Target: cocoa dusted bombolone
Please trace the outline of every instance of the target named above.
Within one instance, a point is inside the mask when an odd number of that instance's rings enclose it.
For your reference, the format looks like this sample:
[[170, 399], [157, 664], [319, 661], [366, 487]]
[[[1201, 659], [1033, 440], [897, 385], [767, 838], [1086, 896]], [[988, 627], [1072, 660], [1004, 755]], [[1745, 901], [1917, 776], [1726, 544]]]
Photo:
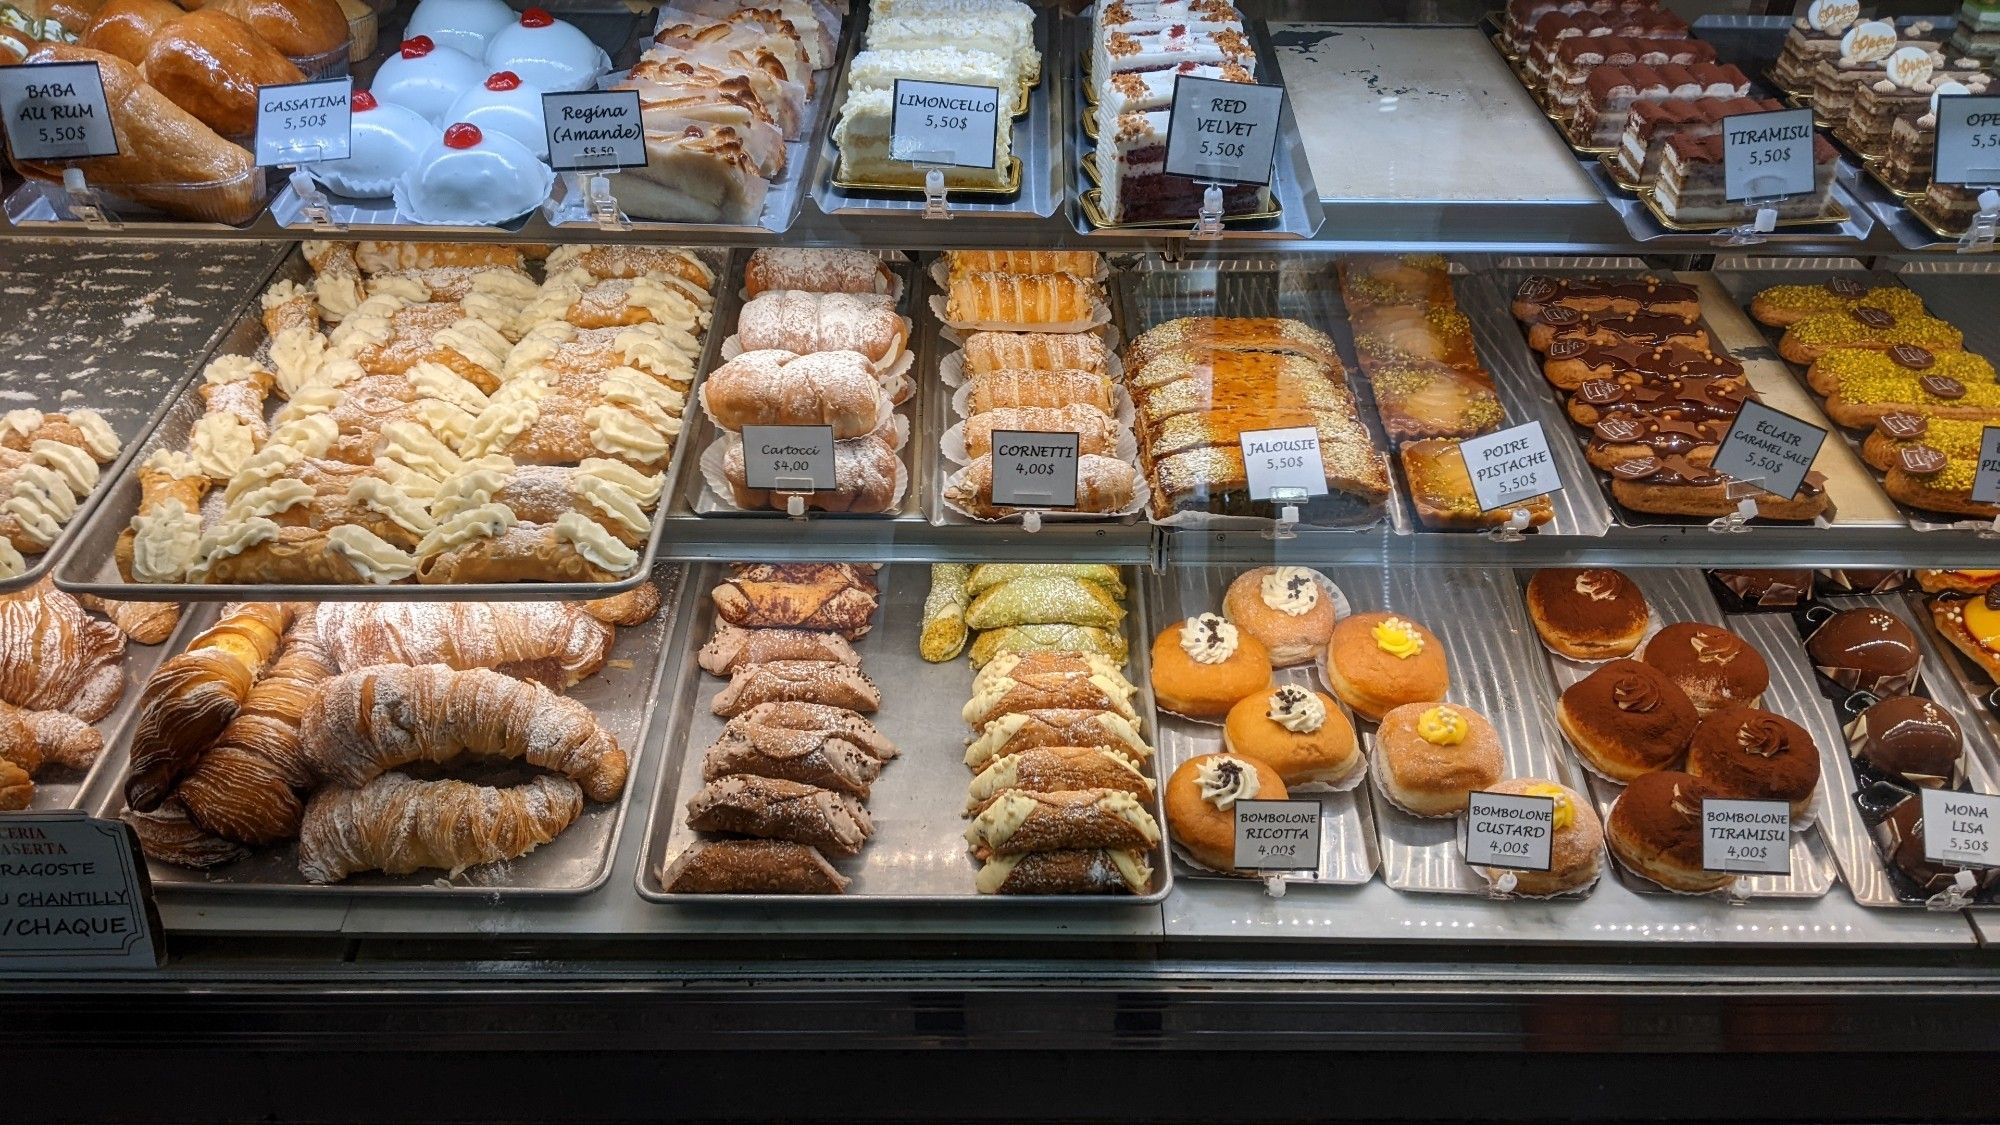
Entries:
[[1821, 773], [1817, 746], [1805, 728], [1783, 716], [1754, 707], [1730, 706], [1708, 715], [1696, 729], [1689, 748], [1687, 772], [1713, 785], [1727, 796], [1744, 799], [1782, 800], [1789, 804], [1795, 821], [1809, 810]]
[[1646, 773], [1678, 764], [1699, 720], [1698, 712], [1678, 686], [1660, 670], [1632, 659], [1613, 660], [1564, 691], [1558, 701], [1557, 716], [1560, 728], [1592, 768], [1613, 780], [1628, 781]]
[[1707, 782], [1682, 772], [1660, 771], [1636, 778], [1615, 801], [1607, 822], [1607, 838], [1615, 854], [1631, 870], [1672, 890], [1697, 893], [1719, 889], [1734, 877], [1728, 873], [1707, 871], [1703, 867], [1702, 801], [1725, 796]]
[[1769, 671], [1761, 654], [1736, 634], [1718, 626], [1695, 622], [1683, 622], [1666, 626], [1646, 642], [1640, 658], [1647, 664], [1665, 673], [1689, 698], [1703, 715], [1731, 705], [1754, 706], [1769, 685]]

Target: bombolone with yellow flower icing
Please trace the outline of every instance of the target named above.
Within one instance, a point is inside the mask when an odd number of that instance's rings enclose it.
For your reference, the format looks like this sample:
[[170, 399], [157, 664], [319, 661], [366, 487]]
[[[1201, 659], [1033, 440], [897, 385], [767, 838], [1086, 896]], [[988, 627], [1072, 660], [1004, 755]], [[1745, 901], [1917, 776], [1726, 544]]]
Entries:
[[1499, 781], [1505, 767], [1499, 735], [1489, 720], [1477, 712], [1455, 704], [1418, 702], [1398, 706], [1383, 716], [1378, 730], [1374, 762], [1376, 779], [1384, 794], [1398, 806], [1420, 817], [1452, 817], [1465, 810], [1471, 791], [1487, 789]]
[[1331, 635], [1325, 664], [1326, 680], [1339, 698], [1364, 718], [1379, 720], [1394, 708], [1405, 704], [1440, 701], [1445, 697], [1451, 681], [1444, 647], [1426, 627], [1408, 618], [1391, 612], [1359, 613], [1339, 621]]

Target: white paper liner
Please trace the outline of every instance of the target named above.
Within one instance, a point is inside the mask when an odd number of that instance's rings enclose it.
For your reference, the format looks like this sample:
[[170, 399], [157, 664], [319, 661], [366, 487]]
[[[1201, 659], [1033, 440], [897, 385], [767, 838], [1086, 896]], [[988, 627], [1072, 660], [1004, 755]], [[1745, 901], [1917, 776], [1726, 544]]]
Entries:
[[[1607, 864], [1614, 862], [1608, 855], [1608, 846], [1599, 846], [1597, 865], [1590, 879], [1575, 887], [1549, 894], [1531, 894], [1518, 889], [1503, 891], [1497, 890], [1497, 881], [1501, 875], [1517, 873], [1509, 869], [1495, 868], [1465, 863], [1474, 875], [1486, 881], [1489, 887], [1488, 898], [1495, 901], [1506, 901], [1516, 899], [1547, 901], [1559, 899], [1588, 897], [1602, 879]], [[1457, 836], [1460, 857], [1463, 863], [1466, 828], [1464, 818], [1460, 816]]]
[[1004, 515], [988, 517], [976, 515], [951, 499], [951, 491], [970, 471], [970, 464], [965, 464], [944, 478], [942, 499], [948, 509], [964, 517], [982, 523], [1001, 523], [1021, 521], [1027, 511], [1036, 512], [1042, 521], [1081, 522], [1123, 520], [1143, 512], [1151, 500], [1150, 486], [1142, 473], [1135, 472], [1133, 496], [1127, 503], [1113, 510], [1093, 511], [1054, 507], [1048, 508], [1028, 506], [1012, 508]]
[[[939, 362], [937, 372], [940, 381], [947, 387], [956, 388], [965, 382], [963, 350], [955, 350], [946, 354]], [[1114, 350], [1106, 354], [1106, 375], [1114, 382], [1122, 382], [1124, 374], [1122, 360]]]
[[473, 227], [487, 227], [498, 226], [532, 212], [549, 198], [555, 182], [554, 174], [548, 165], [537, 161], [533, 168], [524, 170], [525, 174], [535, 179], [540, 185], [540, 199], [527, 209], [492, 218], [470, 218], [425, 214], [416, 208], [400, 179], [393, 186], [392, 195], [398, 220], [416, 224]]
[[1100, 295], [1093, 300], [1091, 314], [1087, 320], [1077, 321], [1021, 324], [1008, 322], [986, 321], [951, 321], [946, 316], [947, 300], [945, 295], [935, 293], [930, 296], [929, 307], [941, 325], [961, 332], [984, 331], [1073, 333], [1090, 331], [1109, 326], [1111, 315], [1110, 308]]
[[[908, 422], [896, 410], [897, 405], [889, 385], [878, 381], [878, 414], [884, 421], [876, 427], [876, 432], [885, 427], [893, 427], [897, 419], [903, 419], [903, 435], [896, 447], [899, 452], [907, 440]], [[696, 391], [702, 410], [717, 428], [727, 433], [740, 433], [740, 429], [731, 427], [720, 422], [707, 400], [712, 380], [704, 377]], [[748, 423], [761, 425], [768, 424], [777, 425], [786, 423], [759, 423]], [[802, 423], [802, 425], [820, 425], [825, 423]]]
[[[948, 290], [949, 274], [947, 256], [951, 251], [947, 251], [931, 261], [928, 271], [929, 276], [939, 290]], [[1100, 285], [1108, 281], [1110, 274], [1109, 263], [1101, 252], [1097, 257], [1097, 270], [1087, 279]], [[1032, 274], [1009, 274], [1009, 276], [1036, 276]]]
[[[940, 439], [940, 452], [950, 462], [957, 465], [966, 465], [975, 460], [965, 445], [965, 423], [961, 420], [952, 424]], [[1119, 423], [1119, 433], [1113, 452], [1109, 455], [1138, 467], [1138, 454], [1135, 436], [1129, 424]], [[1141, 472], [1139, 483], [1150, 493], [1149, 484]]]
[[[1134, 425], [1136, 414], [1134, 403], [1122, 384], [1114, 384], [1112, 389], [1113, 405], [1113, 417], [1129, 432]], [[972, 390], [970, 383], [963, 383], [954, 391], [951, 404], [955, 416], [961, 420], [972, 416], [970, 401]]]
[[1685, 891], [1666, 886], [1625, 863], [1610, 844], [1609, 824], [1618, 802], [1622, 798], [1622, 794], [1614, 800], [1602, 819], [1606, 827], [1606, 849], [1610, 854], [1612, 862], [1616, 863], [1627, 873], [1665, 893], [1686, 897], [1710, 898], [1731, 901], [1739, 897], [1732, 893], [1732, 887], [1736, 880], [1745, 876], [1732, 875], [1720, 888], [1708, 891]]
[[[733, 499], [734, 493], [724, 471], [724, 459], [729, 443], [741, 441], [739, 436], [725, 432], [701, 452], [698, 464], [705, 484], [721, 505], [739, 511], [770, 512], [783, 517], [786, 513], [781, 509], [739, 509]], [[893, 517], [901, 508], [910, 485], [910, 471], [899, 456], [896, 462], [894, 487], [889, 503], [879, 512], [826, 512], [808, 507], [805, 512], [824, 517], [863, 517], [884, 518]], [[898, 414], [893, 420], [896, 452], [900, 452], [907, 443], [909, 432], [909, 421]]]
[[[886, 385], [908, 373], [914, 362], [914, 352], [905, 345], [894, 358], [885, 363], [870, 362], [879, 379]], [[719, 351], [719, 357], [724, 363], [739, 357], [744, 351], [737, 335], [733, 333], [722, 342]], [[907, 332], [908, 320], [904, 317]]]

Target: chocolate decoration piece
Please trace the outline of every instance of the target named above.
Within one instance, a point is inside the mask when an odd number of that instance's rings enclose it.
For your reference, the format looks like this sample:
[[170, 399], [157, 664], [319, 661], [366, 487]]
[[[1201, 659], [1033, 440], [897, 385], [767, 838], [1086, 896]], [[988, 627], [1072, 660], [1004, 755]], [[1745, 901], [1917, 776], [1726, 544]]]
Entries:
[[1917, 345], [1899, 344], [1888, 349], [1887, 354], [1894, 363], [1909, 370], [1926, 370], [1935, 365], [1935, 356], [1928, 350]]
[[1539, 319], [1544, 324], [1557, 327], [1575, 325], [1581, 322], [1583, 318], [1581, 313], [1565, 306], [1553, 305], [1542, 308], [1539, 313]]
[[1892, 329], [1897, 323], [1895, 317], [1886, 310], [1874, 306], [1858, 305], [1849, 310], [1854, 319], [1871, 328], [1878, 330]]
[[1551, 359], [1564, 360], [1578, 357], [1584, 354], [1590, 348], [1590, 344], [1584, 340], [1571, 338], [1558, 340], [1552, 343], [1547, 354]]
[[1641, 456], [1620, 462], [1612, 466], [1608, 471], [1615, 476], [1630, 480], [1645, 479], [1660, 471], [1661, 465], [1659, 459], [1649, 456]]
[[1928, 445], [1916, 444], [1907, 446], [1897, 451], [1900, 464], [1905, 472], [1921, 475], [1929, 475], [1942, 471], [1949, 463], [1948, 459], [1942, 451]]
[[1616, 402], [1624, 397], [1624, 388], [1613, 380], [1586, 380], [1578, 389], [1577, 395], [1583, 402], [1594, 405], [1604, 405]]
[[1540, 303], [1556, 293], [1558, 285], [1555, 279], [1540, 274], [1524, 279], [1517, 291], [1516, 300]]
[[1966, 389], [1963, 383], [1952, 377], [1937, 375], [1920, 377], [1919, 383], [1923, 390], [1934, 397], [1949, 400], [1955, 400], [1965, 396]]
[[1884, 435], [1900, 440], [1911, 440], [1925, 436], [1928, 432], [1929, 422], [1927, 416], [1905, 411], [1885, 413], [1877, 422], [1877, 427]]
[[1983, 601], [1988, 609], [2000, 611], [2000, 584], [1987, 588], [1983, 596]]
[[1592, 429], [1596, 436], [1606, 442], [1623, 444], [1637, 441], [1644, 433], [1644, 429], [1637, 423], [1623, 417], [1614, 416], [1603, 419]]
[[1866, 287], [1850, 278], [1842, 277], [1834, 277], [1824, 283], [1824, 288], [1833, 295], [1845, 299], [1854, 299], [1864, 295], [1869, 291]]

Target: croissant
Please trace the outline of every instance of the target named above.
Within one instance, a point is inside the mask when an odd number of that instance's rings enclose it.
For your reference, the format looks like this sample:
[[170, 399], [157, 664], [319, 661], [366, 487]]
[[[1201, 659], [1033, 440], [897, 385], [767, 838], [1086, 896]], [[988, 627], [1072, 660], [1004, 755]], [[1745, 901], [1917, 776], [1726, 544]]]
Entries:
[[970, 391], [968, 401], [969, 411], [973, 416], [1008, 407], [1060, 407], [1076, 404], [1088, 406], [1105, 416], [1113, 415], [1114, 407], [1111, 382], [1104, 376], [1080, 369], [1043, 370], [1021, 369], [1001, 369], [970, 373]]
[[745, 629], [719, 621], [714, 634], [698, 653], [698, 661], [705, 671], [718, 676], [729, 675], [745, 666], [775, 661], [811, 661], [832, 662], [859, 669], [860, 658], [848, 641], [836, 634], [822, 631], [781, 628]]
[[1068, 274], [1019, 275], [975, 272], [951, 276], [943, 320], [953, 328], [983, 330], [1082, 331], [1092, 326], [1104, 308], [1096, 283]]
[[297, 792], [310, 788], [316, 780], [299, 744], [299, 723], [319, 684], [333, 673], [309, 618], [302, 618], [288, 634], [283, 653], [265, 676], [252, 687], [242, 707], [212, 748], [202, 755], [174, 792], [191, 816], [202, 827], [219, 836], [251, 845], [273, 844], [296, 836], [303, 811]]
[[219, 737], [244, 704], [253, 683], [278, 650], [280, 640], [295, 615], [297, 606], [287, 603], [246, 603], [235, 606], [218, 624], [189, 643], [185, 651], [160, 666], [143, 689], [131, 749], [131, 760], [126, 783], [127, 806], [144, 813], [156, 809], [199, 758]]
[[728, 718], [761, 704], [773, 702], [804, 702], [833, 706], [856, 712], [872, 712], [880, 708], [880, 690], [859, 669], [831, 661], [787, 660], [741, 666], [732, 675], [731, 683], [711, 700], [711, 712]]
[[785, 627], [832, 631], [852, 641], [867, 634], [878, 600], [872, 587], [859, 586], [847, 572], [830, 568], [817, 572], [810, 581], [764, 580], [735, 576], [723, 580], [710, 593], [720, 619], [743, 628]]
[[978, 331], [965, 336], [962, 357], [965, 374], [1012, 369], [1053, 370], [1068, 369], [1083, 370], [1102, 376], [1109, 371], [1109, 350], [1098, 336], [1087, 333], [1061, 333]]
[[155, 810], [146, 813], [128, 809], [121, 818], [133, 828], [144, 854], [151, 859], [173, 865], [197, 869], [208, 869], [246, 857], [250, 853], [242, 845], [209, 832], [194, 822], [178, 800], [169, 798]]
[[65, 712], [22, 710], [0, 702], [0, 759], [13, 764], [31, 776], [47, 763], [78, 771], [89, 769], [103, 750], [103, 735], [88, 724]]
[[76, 598], [82, 606], [105, 615], [126, 634], [129, 639], [141, 644], [152, 645], [164, 642], [179, 622], [181, 615], [181, 606], [175, 603], [120, 601], [80, 593]]
[[391, 603], [328, 602], [318, 609], [318, 636], [337, 670], [350, 672], [378, 664], [443, 664], [456, 669], [490, 668], [560, 690], [583, 680], [605, 666], [616, 630], [570, 602], [469, 602]]
[[319, 777], [357, 788], [387, 770], [418, 762], [445, 763], [463, 753], [514, 759], [571, 776], [593, 801], [611, 801], [625, 789], [628, 758], [587, 707], [538, 685], [486, 669], [455, 670], [440, 664], [385, 665], [340, 675], [324, 683], [304, 716], [300, 734], [306, 755]]
[[736, 335], [739, 346], [746, 352], [762, 349], [779, 349], [801, 355], [834, 351], [858, 352], [879, 370], [898, 360], [907, 345], [910, 322], [895, 311], [895, 300], [885, 294], [819, 293], [782, 290], [760, 294], [743, 305], [738, 316]]
[[124, 691], [121, 663], [126, 640], [117, 627], [90, 616], [75, 599], [45, 579], [35, 585], [0, 597], [0, 701], [28, 710], [61, 710], [92, 723], [108, 714]]
[[834, 439], [858, 438], [875, 432], [889, 417], [894, 407], [866, 356], [854, 351], [827, 351], [816, 354], [797, 354], [782, 350], [746, 351], [709, 374], [701, 389], [703, 405], [717, 426], [734, 433], [749, 425], [832, 427]]
[[337, 882], [358, 871], [380, 870], [390, 874], [407, 874], [423, 868], [444, 868], [454, 876], [470, 866], [517, 858], [554, 839], [582, 813], [582, 795], [575, 781], [563, 777], [539, 776], [524, 784], [504, 789], [451, 780], [419, 781], [392, 771], [355, 790], [328, 786], [315, 795], [306, 810], [300, 832], [299, 869], [308, 881], [319, 884]]

